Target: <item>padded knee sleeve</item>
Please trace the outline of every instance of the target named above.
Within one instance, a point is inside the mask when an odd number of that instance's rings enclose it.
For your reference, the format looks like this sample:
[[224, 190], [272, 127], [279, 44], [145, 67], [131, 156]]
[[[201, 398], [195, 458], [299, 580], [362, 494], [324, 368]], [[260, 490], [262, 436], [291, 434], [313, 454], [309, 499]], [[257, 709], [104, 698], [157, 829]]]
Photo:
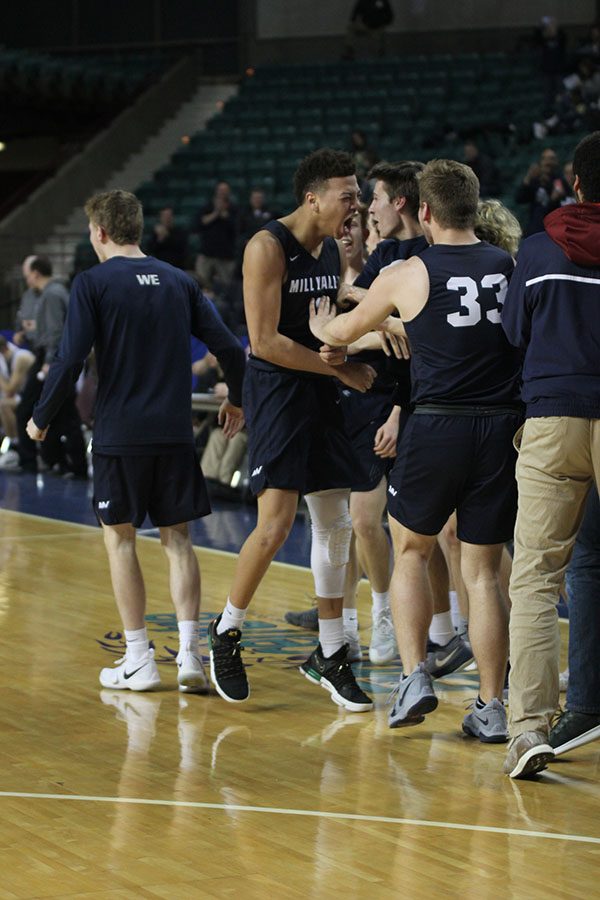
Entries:
[[306, 501], [311, 517], [312, 544], [311, 549], [311, 567], [315, 583], [316, 596], [326, 598], [343, 597], [346, 567], [349, 560], [349, 552], [352, 533], [352, 524], [348, 508], [349, 490], [338, 490], [306, 495]]

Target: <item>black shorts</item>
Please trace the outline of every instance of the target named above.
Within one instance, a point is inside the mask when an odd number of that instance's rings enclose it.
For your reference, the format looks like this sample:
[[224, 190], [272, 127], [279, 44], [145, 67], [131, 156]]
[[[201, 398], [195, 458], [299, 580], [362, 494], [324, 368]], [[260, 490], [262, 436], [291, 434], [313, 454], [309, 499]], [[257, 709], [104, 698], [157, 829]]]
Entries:
[[184, 523], [209, 514], [211, 510], [205, 483], [195, 451], [192, 446], [182, 446], [161, 454], [112, 456], [93, 453], [94, 488], [93, 507], [99, 521], [107, 525], [131, 523], [134, 527], [140, 528], [147, 514], [155, 527], [165, 527]]
[[373, 448], [377, 431], [387, 420], [393, 407], [392, 392], [384, 393], [375, 390], [364, 393], [349, 389], [343, 388], [339, 391], [341, 399], [341, 406], [348, 435], [358, 462], [357, 478], [351, 486], [353, 492], [367, 492], [375, 489], [388, 474], [393, 464], [393, 458], [382, 458], [376, 455]]
[[408, 417], [399, 440], [397, 457], [389, 478], [388, 497], [388, 511], [391, 517], [418, 534], [434, 535], [440, 532], [453, 511], [457, 511], [457, 537], [465, 542], [482, 545], [504, 543], [513, 537], [517, 506], [517, 488], [515, 476], [516, 453], [512, 441], [523, 420], [519, 414], [477, 416], [413, 414]]
[[266, 488], [298, 491], [302, 494], [334, 488], [350, 488], [354, 482], [365, 477], [345, 429], [335, 379], [325, 377], [306, 377], [293, 371], [287, 372], [251, 358], [246, 370], [243, 392], [243, 404], [248, 431], [248, 460], [251, 490], [256, 495]]

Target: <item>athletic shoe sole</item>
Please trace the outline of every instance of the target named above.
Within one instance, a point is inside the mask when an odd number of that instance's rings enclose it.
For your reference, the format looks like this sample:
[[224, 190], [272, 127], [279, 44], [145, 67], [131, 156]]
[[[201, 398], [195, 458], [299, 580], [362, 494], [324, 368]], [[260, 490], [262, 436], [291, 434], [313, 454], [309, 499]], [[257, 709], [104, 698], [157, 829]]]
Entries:
[[559, 746], [554, 748], [554, 752], [555, 756], [559, 756], [599, 738], [600, 738], [600, 726], [595, 726], [595, 727], [570, 740]]
[[340, 695], [332, 684], [326, 679], [320, 676], [312, 669], [306, 670], [300, 666], [298, 671], [303, 675], [312, 683], [320, 686], [329, 692], [333, 701], [339, 706], [351, 712], [366, 712], [373, 709], [373, 703], [361, 704], [350, 701]]
[[185, 693], [196, 693], [205, 694], [209, 692], [210, 688], [206, 677], [192, 672], [190, 675], [184, 675], [180, 681], [178, 677], [179, 691]]
[[548, 764], [555, 758], [555, 751], [547, 744], [540, 744], [527, 750], [519, 759], [513, 770], [509, 773], [509, 777], [514, 778], [526, 778], [537, 774], [546, 768]]
[[406, 715], [403, 719], [399, 719], [393, 722], [389, 721], [389, 728], [405, 727], [419, 724], [424, 721], [425, 715], [434, 711], [437, 707], [439, 702], [437, 696], [428, 695], [417, 700], [412, 707], [408, 710]]
[[243, 698], [234, 698], [229, 696], [220, 686], [216, 678], [213, 659], [213, 652], [211, 649], [210, 654], [210, 675], [211, 681], [220, 697], [226, 701], [232, 703], [241, 703], [246, 701], [250, 696], [250, 689], [248, 685], [248, 694]]
[[123, 683], [119, 684], [109, 683], [105, 683], [100, 680], [100, 683], [103, 688], [110, 690], [127, 690], [135, 692], [145, 692], [154, 690], [161, 687], [161, 683], [160, 679], [146, 682], [141, 682], [134, 684]]

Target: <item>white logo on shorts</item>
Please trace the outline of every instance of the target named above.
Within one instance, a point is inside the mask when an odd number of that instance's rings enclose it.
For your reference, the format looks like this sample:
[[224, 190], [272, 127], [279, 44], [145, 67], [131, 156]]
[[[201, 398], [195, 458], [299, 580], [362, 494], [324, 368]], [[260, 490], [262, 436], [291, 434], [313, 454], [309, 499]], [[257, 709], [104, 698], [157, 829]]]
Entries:
[[391, 485], [388, 487], [388, 491], [392, 496], [396, 496], [398, 492], [396, 489], [394, 489]]
[[254, 469], [251, 475], [251, 477], [254, 477], [260, 474], [262, 470], [262, 465]]
[[101, 509], [106, 509], [110, 506], [110, 502], [111, 501], [108, 500], [104, 501], [99, 501], [98, 504], [98, 508]]

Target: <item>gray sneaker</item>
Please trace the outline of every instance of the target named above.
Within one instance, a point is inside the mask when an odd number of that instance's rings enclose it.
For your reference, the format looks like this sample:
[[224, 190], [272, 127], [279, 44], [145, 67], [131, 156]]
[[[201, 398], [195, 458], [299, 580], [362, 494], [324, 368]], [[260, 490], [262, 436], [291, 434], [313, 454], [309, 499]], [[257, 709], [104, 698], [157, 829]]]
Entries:
[[318, 609], [316, 605], [309, 609], [298, 612], [294, 611], [287, 611], [284, 616], [285, 621], [294, 626], [304, 628], [308, 630], [315, 631], [319, 631], [318, 618]]
[[470, 644], [457, 635], [445, 645], [439, 645], [428, 641], [427, 650], [427, 657], [425, 663], [425, 669], [434, 678], [440, 678], [463, 669], [474, 659]]
[[545, 769], [548, 763], [555, 758], [555, 752], [548, 742], [546, 735], [532, 731], [528, 731], [516, 736], [511, 743], [509, 751], [505, 761], [503, 771], [512, 778], [525, 778], [535, 775]]
[[465, 716], [462, 725], [462, 729], [464, 733], [476, 738], [485, 743], [502, 743], [508, 741], [508, 734], [506, 710], [502, 702], [495, 698], [479, 710], [474, 703], [470, 713]]
[[431, 676], [425, 669], [424, 663], [420, 663], [416, 669], [408, 676], [401, 678], [390, 699], [393, 705], [388, 717], [389, 728], [393, 728], [420, 724], [424, 719], [424, 715], [437, 709], [438, 701], [434, 691]]

